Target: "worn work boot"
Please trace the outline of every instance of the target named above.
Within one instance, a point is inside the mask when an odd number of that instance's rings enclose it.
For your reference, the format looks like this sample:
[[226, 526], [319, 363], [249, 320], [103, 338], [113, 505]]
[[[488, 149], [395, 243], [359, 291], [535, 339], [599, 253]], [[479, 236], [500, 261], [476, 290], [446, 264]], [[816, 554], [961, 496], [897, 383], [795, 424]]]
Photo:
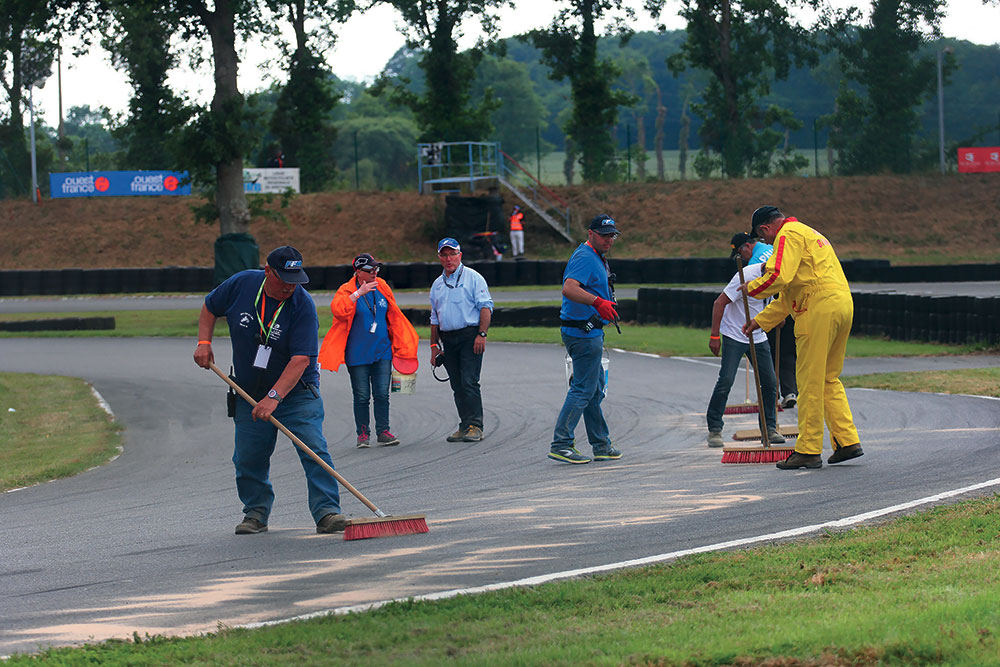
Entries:
[[460, 442], [464, 441], [466, 433], [468, 432], [468, 428], [460, 426], [458, 430], [445, 439], [449, 442]]
[[316, 525], [316, 532], [323, 534], [335, 533], [344, 531], [346, 526], [347, 521], [344, 515], [337, 513], [328, 513], [319, 520]]
[[724, 445], [723, 439], [720, 431], [713, 431], [715, 430], [709, 432], [707, 439], [707, 443], [708, 447], [712, 448], [716, 448], [723, 447]]
[[856, 444], [836, 449], [832, 455], [828, 459], [828, 463], [834, 464], [862, 456], [863, 452], [859, 442]]
[[779, 433], [776, 429], [770, 429], [768, 432], [768, 439], [770, 444], [781, 444], [787, 442], [784, 436]]
[[795, 451], [783, 461], [777, 463], [776, 468], [784, 470], [792, 470], [801, 468], [814, 469], [822, 468], [822, 460], [820, 455], [803, 454]]
[[388, 429], [387, 429], [378, 434], [377, 439], [378, 446], [394, 446], [400, 443], [399, 439], [394, 436]]
[[238, 535], [253, 534], [267, 532], [268, 529], [266, 524], [253, 517], [246, 516], [239, 525], [238, 523], [234, 533]]
[[483, 440], [483, 431], [481, 427], [470, 425], [467, 429], [462, 439], [466, 442], [477, 442]]

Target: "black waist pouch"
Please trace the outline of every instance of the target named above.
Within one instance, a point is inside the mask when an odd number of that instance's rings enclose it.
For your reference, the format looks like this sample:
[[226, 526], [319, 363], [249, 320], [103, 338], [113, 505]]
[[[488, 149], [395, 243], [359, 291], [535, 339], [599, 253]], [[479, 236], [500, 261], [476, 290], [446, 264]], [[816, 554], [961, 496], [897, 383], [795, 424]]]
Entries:
[[[227, 393], [226, 401], [227, 409], [227, 416], [230, 418], [235, 418], [236, 411], [237, 393], [230, 387]], [[235, 383], [235, 379], [233, 376], [233, 370], [231, 367], [230, 377]]]

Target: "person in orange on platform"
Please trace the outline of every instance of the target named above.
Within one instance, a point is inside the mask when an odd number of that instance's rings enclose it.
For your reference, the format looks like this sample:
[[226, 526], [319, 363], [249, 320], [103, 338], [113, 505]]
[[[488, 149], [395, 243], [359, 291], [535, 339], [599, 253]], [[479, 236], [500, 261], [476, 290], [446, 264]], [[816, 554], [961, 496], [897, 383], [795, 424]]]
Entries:
[[792, 217], [785, 217], [776, 206], [764, 206], [753, 212], [751, 235], [774, 245], [774, 251], [766, 263], [761, 276], [745, 284], [746, 293], [760, 300], [781, 292], [781, 298], [775, 300], [742, 328], [747, 336], [756, 329], [770, 330], [791, 315], [794, 321], [797, 353], [796, 376], [798, 387], [798, 420], [799, 432], [794, 452], [784, 461], [777, 463], [778, 469], [821, 468], [824, 433], [824, 421], [829, 428], [834, 451], [827, 463], [835, 464], [864, 455], [844, 388], [839, 378], [843, 368], [846, 347], [853, 320], [853, 298], [841, 265], [829, 241], [817, 231]]
[[418, 336], [414, 328], [397, 305], [392, 290], [384, 280], [377, 277], [381, 266], [369, 253], [361, 253], [353, 260], [355, 274], [337, 290], [331, 302], [333, 322], [322, 343], [317, 360], [322, 368], [337, 372], [342, 363], [347, 365], [351, 381], [358, 448], [370, 447], [369, 404], [373, 396], [377, 443], [381, 446], [398, 445], [399, 441], [389, 430], [389, 395], [393, 358], [410, 360], [416, 368]]
[[524, 215], [519, 206], [515, 206], [510, 217], [510, 238], [513, 259], [517, 259], [524, 256], [524, 240], [523, 223]]

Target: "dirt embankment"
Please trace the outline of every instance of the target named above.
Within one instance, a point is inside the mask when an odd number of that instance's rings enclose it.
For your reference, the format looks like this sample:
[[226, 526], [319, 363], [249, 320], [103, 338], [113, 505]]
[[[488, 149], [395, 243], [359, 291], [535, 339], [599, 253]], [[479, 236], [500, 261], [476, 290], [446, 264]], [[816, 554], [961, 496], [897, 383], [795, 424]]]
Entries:
[[[717, 256], [727, 253], [730, 235], [748, 227], [752, 209], [769, 202], [824, 232], [842, 257], [886, 258], [897, 264], [1000, 261], [1000, 174], [946, 176], [758, 179], [580, 186], [555, 189], [572, 207], [577, 235], [582, 239], [587, 220], [599, 212], [615, 216], [624, 234], [612, 253], [618, 257]], [[214, 244], [219, 225], [196, 223], [191, 207], [195, 200], [176, 198], [137, 198], [51, 199], [37, 205], [22, 201], [0, 201], [0, 269], [26, 268], [212, 266]], [[435, 241], [443, 232], [444, 199], [407, 192], [342, 192], [298, 196], [284, 212], [288, 223], [261, 218], [250, 227], [263, 253], [284, 243], [298, 247], [312, 266], [346, 263], [358, 252], [368, 251], [385, 261], [432, 261]], [[570, 247], [529, 211], [525, 221], [527, 256], [565, 258]], [[505, 207], [516, 203], [507, 192]]]

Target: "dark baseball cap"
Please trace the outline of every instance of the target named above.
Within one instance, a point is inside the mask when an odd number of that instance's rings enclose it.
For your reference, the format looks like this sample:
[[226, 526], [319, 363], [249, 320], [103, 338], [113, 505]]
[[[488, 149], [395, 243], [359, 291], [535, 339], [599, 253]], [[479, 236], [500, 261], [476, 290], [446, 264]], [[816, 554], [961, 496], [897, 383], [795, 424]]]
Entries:
[[601, 214], [594, 217], [589, 224], [589, 229], [599, 234], [603, 235], [618, 234], [620, 230], [617, 230], [615, 220], [610, 216], [606, 214]]
[[751, 235], [756, 238], [759, 236], [758, 229], [760, 225], [765, 224], [778, 217], [784, 217], [780, 210], [775, 206], [771, 205], [768, 205], [757, 208], [752, 215], [751, 228]]
[[354, 270], [374, 271], [380, 269], [380, 264], [375, 260], [373, 256], [367, 253], [362, 253], [354, 258], [353, 263]]
[[267, 257], [267, 263], [282, 281], [292, 284], [308, 284], [309, 279], [303, 268], [303, 259], [301, 253], [292, 246], [282, 246], [271, 251]]
[[741, 232], [734, 235], [731, 240], [731, 245], [732, 249], [730, 259], [734, 259], [737, 255], [741, 247], [748, 242], [755, 239], [745, 232]]

